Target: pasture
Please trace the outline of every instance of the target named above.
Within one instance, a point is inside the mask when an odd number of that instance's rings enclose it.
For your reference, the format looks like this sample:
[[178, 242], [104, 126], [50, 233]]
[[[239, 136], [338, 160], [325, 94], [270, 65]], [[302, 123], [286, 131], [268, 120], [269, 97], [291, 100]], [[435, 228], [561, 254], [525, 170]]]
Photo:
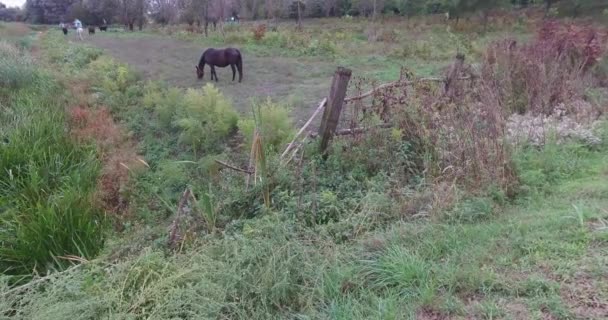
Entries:
[[[251, 99], [271, 97], [278, 101], [290, 101], [294, 116], [300, 119], [306, 119], [310, 114], [311, 110], [327, 92], [335, 65], [326, 61], [318, 62], [314, 59], [281, 57], [277, 58], [260, 56], [244, 51], [244, 81], [240, 83], [231, 81], [231, 72], [229, 67], [216, 69], [220, 82], [214, 84], [231, 99], [238, 110], [244, 113], [251, 113]], [[188, 88], [199, 88], [210, 81], [210, 71], [208, 65], [203, 80], [196, 79], [195, 67], [204, 49], [200, 44], [156, 35], [142, 36], [135, 35], [119, 37], [111, 35], [96, 34], [95, 38], [91, 37], [86, 41], [97, 47], [104, 49], [108, 54], [129, 65], [136, 71], [141, 73], [145, 79], [164, 81], [173, 86]]]
[[[13, 319], [605, 319], [608, 315], [608, 122], [605, 115], [608, 110], [608, 33], [605, 27], [567, 20], [545, 21], [536, 12], [498, 15], [484, 27], [475, 19], [453, 24], [436, 17], [401, 18], [383, 17], [376, 22], [361, 18], [306, 19], [301, 31], [290, 21], [245, 22], [205, 36], [184, 25], [150, 26], [143, 32], [110, 31], [84, 35], [84, 42], [53, 27], [36, 31], [22, 24], [0, 24], [0, 107], [0, 318]], [[344, 104], [340, 125], [353, 130], [334, 135], [328, 148], [320, 151], [318, 137], [295, 134], [327, 95], [337, 66], [352, 69], [346, 100], [374, 88], [371, 94]], [[220, 82], [211, 82], [208, 68], [204, 80], [197, 80], [194, 66], [205, 48], [237, 47], [244, 56], [244, 80], [232, 82], [230, 68], [216, 69]], [[282, 153], [292, 140], [295, 151], [285, 158]]]
[[[252, 22], [226, 26], [224, 36], [218, 31], [212, 32], [208, 38], [204, 34], [188, 32], [186, 26], [171, 26], [141, 33], [126, 33], [116, 29], [108, 33], [99, 33], [87, 38], [85, 42], [102, 49], [108, 54], [127, 64], [147, 80], [164, 81], [170, 85], [185, 88], [198, 88], [211, 80], [208, 69], [204, 81], [196, 80], [194, 67], [205, 48], [239, 47], [244, 56], [245, 82], [232, 84], [230, 68], [218, 69], [220, 83], [214, 83], [234, 104], [240, 112], [251, 113], [251, 99], [265, 99], [269, 97], [278, 102], [285, 103], [299, 123], [307, 119], [322, 98], [328, 94], [331, 78], [337, 66], [346, 66], [352, 69], [355, 78], [359, 78], [364, 88], [399, 79], [401, 67], [420, 76], [437, 76], [451, 63], [457, 52], [464, 52], [471, 59], [478, 59], [486, 43], [505, 37], [526, 38], [535, 22], [503, 21], [492, 30], [482, 34], [453, 31], [448, 25], [422, 19], [413, 19], [407, 22], [389, 19], [375, 24], [341, 19], [312, 19], [305, 24], [303, 32], [296, 32], [291, 21], [274, 23], [271, 31], [269, 26], [262, 39], [256, 40], [254, 30], [264, 23]], [[351, 87], [350, 94], [356, 90]]]

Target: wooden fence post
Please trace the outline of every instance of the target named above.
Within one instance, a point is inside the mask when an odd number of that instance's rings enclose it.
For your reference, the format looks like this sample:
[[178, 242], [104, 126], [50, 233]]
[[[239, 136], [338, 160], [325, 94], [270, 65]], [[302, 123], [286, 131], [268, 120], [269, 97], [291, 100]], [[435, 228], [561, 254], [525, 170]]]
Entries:
[[327, 148], [338, 125], [341, 112], [349, 82], [352, 74], [352, 70], [341, 67], [339, 67], [336, 71], [333, 78], [327, 103], [324, 112], [322, 121], [319, 130], [319, 136], [321, 137], [320, 148], [321, 153], [325, 154]]

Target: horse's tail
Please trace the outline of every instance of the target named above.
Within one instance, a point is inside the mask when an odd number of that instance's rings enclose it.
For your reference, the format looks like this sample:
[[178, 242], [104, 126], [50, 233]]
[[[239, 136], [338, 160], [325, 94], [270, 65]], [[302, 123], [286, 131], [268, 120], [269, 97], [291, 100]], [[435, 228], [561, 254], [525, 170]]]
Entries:
[[237, 50], [238, 54], [237, 61], [237, 67], [239, 74], [239, 83], [242, 79], [243, 75], [243, 65], [242, 56], [239, 50]]

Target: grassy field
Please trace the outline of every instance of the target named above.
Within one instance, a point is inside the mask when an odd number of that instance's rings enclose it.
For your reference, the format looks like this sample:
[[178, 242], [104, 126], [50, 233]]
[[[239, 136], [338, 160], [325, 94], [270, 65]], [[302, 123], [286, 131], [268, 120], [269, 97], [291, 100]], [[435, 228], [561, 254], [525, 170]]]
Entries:
[[[0, 34], [12, 33], [12, 41], [0, 43], [0, 72], [6, 80], [0, 92], [0, 179], [0, 211], [0, 268], [0, 318], [13, 319], [603, 319], [608, 317], [608, 126], [604, 117], [608, 99], [602, 80], [608, 73], [604, 60], [579, 73], [578, 56], [551, 55], [551, 46], [563, 40], [557, 24], [552, 35], [537, 39], [535, 21], [524, 22], [506, 17], [484, 32], [473, 21], [454, 28], [426, 19], [394, 20], [379, 25], [357, 20], [310, 20], [302, 33], [282, 23], [256, 41], [252, 25], [227, 27], [225, 37], [215, 34], [207, 39], [174, 26], [135, 34], [112, 32], [88, 37], [83, 44], [63, 37], [57, 29], [37, 34], [22, 25], [0, 25]], [[445, 94], [441, 85], [423, 84], [390, 92], [392, 129], [334, 139], [327, 158], [320, 156], [314, 142], [304, 146], [294, 162], [285, 165], [278, 156], [297, 129], [296, 120], [306, 118], [327, 88], [333, 69], [338, 65], [352, 67], [361, 87], [396, 79], [403, 65], [418, 76], [441, 75], [458, 51], [465, 53], [483, 76], [475, 86], [462, 85]], [[229, 83], [228, 73], [219, 71], [220, 83], [215, 86], [196, 81], [193, 67], [203, 47], [237, 45], [246, 53], [244, 84]], [[552, 120], [567, 128], [543, 129], [539, 140], [519, 141], [512, 138], [523, 122], [514, 125], [514, 111], [530, 117], [530, 132], [538, 130], [536, 120], [549, 126]], [[514, 50], [493, 42], [508, 36], [524, 43]], [[220, 165], [218, 161], [257, 172], [251, 177]], [[381, 120], [372, 115], [357, 124], [373, 128]], [[541, 65], [552, 72], [538, 72], [533, 65]], [[29, 59], [33, 59], [42, 67], [33, 70]], [[184, 189], [191, 190], [193, 197], [183, 198]], [[26, 248], [41, 247], [30, 256]], [[576, 126], [563, 121], [577, 118]]]
[[364, 20], [325, 19], [308, 21], [303, 32], [296, 32], [292, 21], [271, 24], [261, 39], [256, 40], [253, 30], [263, 23], [246, 23], [236, 26], [226, 26], [224, 36], [218, 31], [212, 32], [208, 38], [202, 34], [187, 32], [185, 26], [164, 28], [138, 33], [128, 33], [117, 30], [86, 37], [86, 42], [103, 49], [109, 54], [126, 63], [148, 79], [166, 82], [172, 86], [197, 88], [209, 80], [208, 72], [204, 82], [196, 80], [194, 68], [205, 48], [235, 47], [240, 49], [244, 55], [245, 81], [241, 84], [231, 83], [229, 68], [219, 70], [220, 81], [217, 85], [225, 95], [231, 99], [238, 110], [244, 113], [251, 113], [251, 99], [264, 99], [268, 96], [288, 104], [296, 120], [307, 120], [319, 101], [328, 93], [332, 75], [337, 66], [345, 66], [352, 69], [356, 78], [361, 78], [366, 85], [398, 80], [402, 66], [419, 76], [436, 76], [451, 63], [457, 52], [464, 52], [471, 59], [478, 59], [488, 42], [505, 37], [525, 38], [533, 22], [507, 21], [484, 33], [454, 31], [453, 27], [422, 19], [407, 21], [389, 20], [372, 24]]

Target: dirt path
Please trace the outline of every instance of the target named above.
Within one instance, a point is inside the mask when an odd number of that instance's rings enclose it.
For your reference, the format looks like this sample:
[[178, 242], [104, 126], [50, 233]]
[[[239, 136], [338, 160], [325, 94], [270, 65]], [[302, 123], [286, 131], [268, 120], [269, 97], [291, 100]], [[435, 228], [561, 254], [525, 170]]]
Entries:
[[[232, 82], [232, 73], [229, 67], [217, 69], [219, 81], [216, 85], [224, 94], [232, 100], [239, 111], [247, 113], [251, 111], [251, 99], [271, 97], [278, 101], [286, 102], [296, 119], [300, 121], [307, 119], [318, 103], [327, 93], [335, 65], [325, 62], [309, 61], [305, 58], [301, 59], [274, 57], [258, 57], [242, 50], [244, 58], [244, 78], [242, 83]], [[200, 46], [192, 43], [159, 36], [139, 36], [127, 37], [108, 34], [101, 34], [91, 37], [87, 37], [86, 41], [105, 50], [108, 54], [128, 64], [143, 75], [145, 79], [161, 80], [178, 87], [199, 87], [209, 81], [209, 71], [207, 68], [204, 80], [197, 80], [194, 68], [198, 61], [203, 50]]]

